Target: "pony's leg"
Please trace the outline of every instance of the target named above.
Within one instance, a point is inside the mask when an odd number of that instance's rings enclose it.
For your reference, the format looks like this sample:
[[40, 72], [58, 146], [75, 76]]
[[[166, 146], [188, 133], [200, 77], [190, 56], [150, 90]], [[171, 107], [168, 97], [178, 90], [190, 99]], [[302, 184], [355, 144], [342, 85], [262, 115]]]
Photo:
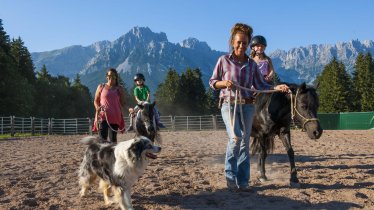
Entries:
[[266, 173], [265, 166], [265, 162], [267, 155], [267, 151], [265, 145], [265, 138], [263, 137], [259, 139], [260, 144], [261, 148], [261, 150], [258, 159], [258, 169], [260, 172], [260, 176], [259, 180], [262, 182], [264, 182], [268, 180], [265, 174]]
[[297, 177], [297, 173], [295, 164], [294, 155], [294, 151], [292, 147], [291, 142], [290, 130], [288, 129], [281, 129], [279, 136], [287, 152], [287, 156], [288, 154], [291, 170], [290, 175], [290, 185], [294, 187], [300, 187], [299, 181]]

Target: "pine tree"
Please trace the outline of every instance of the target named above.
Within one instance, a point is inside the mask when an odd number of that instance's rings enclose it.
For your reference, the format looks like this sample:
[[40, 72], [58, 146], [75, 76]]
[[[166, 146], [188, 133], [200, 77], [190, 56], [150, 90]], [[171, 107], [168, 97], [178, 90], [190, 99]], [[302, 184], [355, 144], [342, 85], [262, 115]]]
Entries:
[[353, 100], [357, 102], [355, 108], [357, 109], [354, 111], [374, 111], [374, 64], [373, 59], [370, 53], [368, 53], [365, 55], [361, 52], [356, 59], [355, 67], [355, 71], [353, 73], [353, 81], [355, 93], [355, 99]]
[[7, 88], [10, 82], [10, 81], [15, 80], [14, 75], [12, 75], [11, 70], [14, 66], [13, 61], [10, 55], [10, 44], [9, 37], [4, 30], [2, 22], [2, 19], [0, 19], [0, 76], [0, 97], [2, 101], [0, 104], [0, 115], [4, 116], [8, 116], [14, 113], [11, 113], [9, 109], [10, 97], [9, 91]]
[[35, 84], [36, 79], [35, 74], [35, 70], [34, 65], [32, 61], [31, 55], [28, 50], [24, 45], [24, 43], [20, 37], [17, 39], [13, 39], [11, 43], [11, 53], [14, 57], [18, 72], [25, 78], [27, 79], [28, 83], [33, 84]]
[[0, 18], [0, 85], [0, 97], [2, 102], [0, 104], [0, 115], [5, 116], [13, 115], [18, 116], [30, 116], [32, 112], [33, 102], [33, 86], [29, 82], [25, 76], [19, 71], [17, 63], [15, 58], [12, 53], [12, 49], [10, 41], [8, 36], [4, 30], [2, 25], [2, 21]]
[[71, 88], [70, 97], [72, 100], [72, 107], [74, 107], [74, 112], [70, 114], [74, 116], [72, 117], [91, 117], [94, 115], [94, 111], [93, 100], [88, 88], [88, 87], [84, 86], [81, 82], [79, 74], [76, 74], [73, 84]]
[[205, 114], [211, 114], [216, 115], [220, 113], [219, 104], [219, 91], [215, 90], [213, 90], [210, 88], [208, 88], [206, 92], [207, 102], [205, 108], [206, 111]]
[[180, 85], [180, 96], [181, 96], [179, 101], [181, 102], [180, 106], [183, 107], [186, 112], [185, 114], [198, 115], [205, 113], [205, 105], [207, 101], [204, 84], [203, 85], [201, 71], [198, 69], [193, 70], [188, 68], [181, 76]]
[[327, 64], [321, 74], [317, 78], [317, 82], [319, 83], [320, 101], [320, 112], [346, 112], [352, 110], [352, 93], [351, 91], [352, 87], [352, 83], [350, 78], [347, 72], [346, 72], [344, 64], [341, 62], [339, 63], [335, 58], [328, 64]]
[[179, 86], [180, 78], [177, 72], [173, 69], [169, 69], [169, 70], [166, 77], [164, 82], [160, 84], [159, 85], [156, 91], [155, 96], [157, 102], [157, 106], [160, 112], [164, 115], [176, 115], [183, 112], [180, 110], [178, 106], [180, 97], [179, 95], [180, 91], [179, 90]]

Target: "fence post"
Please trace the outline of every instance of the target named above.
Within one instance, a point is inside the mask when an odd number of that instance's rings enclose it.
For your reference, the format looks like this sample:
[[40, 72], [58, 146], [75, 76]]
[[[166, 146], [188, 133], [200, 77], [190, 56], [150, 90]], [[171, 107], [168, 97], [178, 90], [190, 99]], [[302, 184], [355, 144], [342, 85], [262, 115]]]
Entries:
[[91, 118], [88, 118], [88, 123], [89, 121], [88, 125], [89, 123], [88, 130], [89, 135], [92, 135], [92, 128], [91, 130], [92, 126], [92, 122]]
[[10, 118], [11, 122], [11, 136], [13, 137], [15, 134], [15, 129], [14, 125], [15, 121], [14, 123], [15, 119], [14, 121], [15, 116], [11, 116]]
[[217, 122], [217, 116], [216, 115], [212, 115], [213, 129], [216, 130], [218, 129]]
[[22, 118], [22, 126], [21, 133], [24, 133], [24, 118]]
[[187, 115], [187, 132], [189, 129], [189, 117]]
[[1, 117], [1, 134], [3, 134], [3, 119], [5, 118]]
[[200, 130], [202, 130], [202, 125], [201, 116], [199, 116], [200, 122]]
[[174, 116], [169, 116], [171, 117], [171, 121], [172, 125], [170, 126], [172, 126], [172, 130], [175, 131], [175, 116], [173, 117]]
[[31, 119], [31, 135], [34, 136], [35, 132], [35, 123], [34, 125], [35, 121], [34, 123], [34, 117], [30, 117]]
[[75, 121], [76, 125], [75, 123], [76, 127], [76, 133], [74, 134], [78, 134], [78, 119], [76, 117]]
[[51, 118], [48, 118], [48, 135], [51, 135], [52, 129], [52, 125]]

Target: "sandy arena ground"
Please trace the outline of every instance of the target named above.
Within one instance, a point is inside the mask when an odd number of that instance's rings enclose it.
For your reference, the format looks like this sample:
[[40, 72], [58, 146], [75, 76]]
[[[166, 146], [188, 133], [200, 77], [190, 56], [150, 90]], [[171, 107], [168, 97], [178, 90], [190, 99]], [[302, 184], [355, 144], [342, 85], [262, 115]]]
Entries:
[[[289, 167], [288, 158], [279, 139], [276, 139], [276, 149], [267, 159], [267, 174], [269, 181], [261, 184], [257, 179], [256, 156], [251, 158], [251, 186], [253, 186], [253, 193], [226, 191], [223, 170], [223, 166], [227, 134], [223, 131], [179, 132], [163, 132], [163, 150], [158, 159], [153, 161], [133, 188], [132, 199], [135, 209], [340, 209], [374, 209], [374, 129], [365, 131], [325, 131], [319, 140], [309, 140], [305, 133], [298, 131], [292, 131], [293, 144], [296, 155], [296, 162], [301, 188], [289, 188]], [[78, 142], [83, 136], [79, 136], [54, 136], [0, 140], [0, 209], [47, 209], [51, 210], [62, 209], [118, 209], [117, 205], [105, 206], [102, 195], [95, 185], [86, 197], [80, 199], [77, 172], [86, 147]], [[131, 139], [134, 134], [125, 134], [118, 136], [122, 140]]]

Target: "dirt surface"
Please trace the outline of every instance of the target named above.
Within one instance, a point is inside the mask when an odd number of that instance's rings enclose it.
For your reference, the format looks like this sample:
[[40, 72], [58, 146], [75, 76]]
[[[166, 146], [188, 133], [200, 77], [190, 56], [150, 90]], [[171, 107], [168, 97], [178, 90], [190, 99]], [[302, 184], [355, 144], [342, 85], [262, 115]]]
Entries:
[[[227, 190], [223, 172], [223, 167], [227, 134], [223, 131], [181, 132], [163, 132], [163, 150], [157, 159], [153, 161], [133, 188], [132, 201], [135, 209], [341, 209], [374, 209], [374, 130], [365, 131], [325, 131], [320, 140], [309, 140], [305, 133], [298, 131], [292, 131], [293, 146], [296, 154], [296, 164], [301, 185], [300, 189], [289, 187], [289, 165], [288, 158], [279, 139], [276, 139], [276, 147], [274, 153], [268, 156], [266, 168], [269, 181], [263, 183], [259, 182], [255, 156], [251, 158], [251, 184], [254, 192], [231, 192]], [[83, 136], [54, 136], [0, 140], [0, 209], [119, 209], [114, 205], [105, 207], [101, 193], [95, 185], [86, 197], [80, 199], [77, 172], [86, 147], [78, 142]], [[134, 134], [125, 134], [118, 136], [121, 141], [131, 139]]]

